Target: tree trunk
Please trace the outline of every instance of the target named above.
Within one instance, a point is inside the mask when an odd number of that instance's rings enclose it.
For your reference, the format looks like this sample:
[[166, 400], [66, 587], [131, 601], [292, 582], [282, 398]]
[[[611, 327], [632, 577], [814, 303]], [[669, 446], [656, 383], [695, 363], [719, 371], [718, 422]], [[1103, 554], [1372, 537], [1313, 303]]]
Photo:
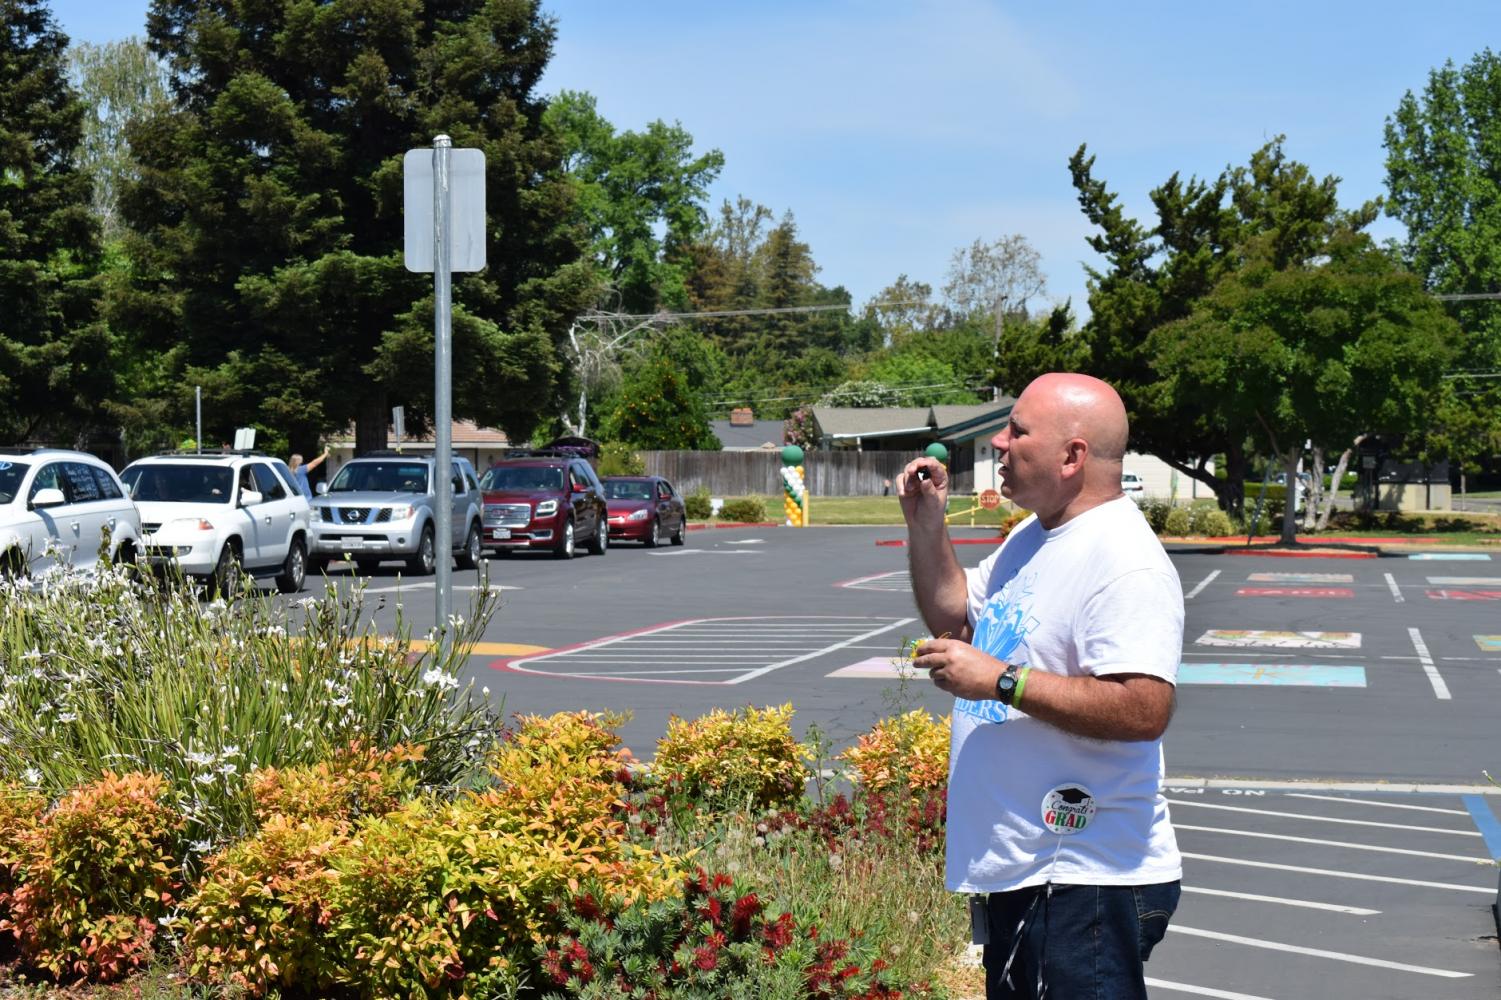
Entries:
[[1317, 525], [1317, 530], [1321, 532], [1327, 529], [1329, 520], [1340, 490], [1341, 483], [1347, 467], [1348, 462], [1353, 452], [1353, 448], [1347, 448], [1341, 454], [1338, 460], [1329, 491], [1323, 505]]
[[1297, 472], [1302, 448], [1292, 448], [1284, 455], [1284, 462], [1286, 477], [1286, 483], [1280, 544], [1292, 544], [1296, 542], [1296, 514]]
[[1247, 459], [1242, 444], [1237, 443], [1227, 447], [1225, 454], [1225, 477], [1223, 481], [1223, 492], [1217, 491], [1217, 496], [1223, 509], [1234, 518], [1243, 517], [1245, 496], [1244, 484], [1247, 467]]
[[1323, 478], [1324, 456], [1322, 447], [1315, 444], [1312, 448], [1312, 467], [1309, 489], [1305, 502], [1305, 509], [1303, 523], [1303, 531], [1308, 532], [1315, 528], [1316, 520], [1323, 494]]
[[372, 451], [389, 448], [390, 415], [387, 406], [388, 396], [383, 389], [373, 388], [360, 401], [356, 420], [355, 435], [355, 456]]

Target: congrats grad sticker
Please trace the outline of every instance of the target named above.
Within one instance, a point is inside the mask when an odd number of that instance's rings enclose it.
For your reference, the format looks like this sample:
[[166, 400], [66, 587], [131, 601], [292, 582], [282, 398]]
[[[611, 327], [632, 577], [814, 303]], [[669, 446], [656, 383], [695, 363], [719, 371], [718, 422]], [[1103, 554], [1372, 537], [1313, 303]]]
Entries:
[[1096, 802], [1091, 792], [1082, 785], [1064, 784], [1054, 788], [1045, 795], [1041, 807], [1042, 822], [1049, 831], [1061, 835], [1071, 835], [1083, 831], [1092, 820], [1096, 811]]

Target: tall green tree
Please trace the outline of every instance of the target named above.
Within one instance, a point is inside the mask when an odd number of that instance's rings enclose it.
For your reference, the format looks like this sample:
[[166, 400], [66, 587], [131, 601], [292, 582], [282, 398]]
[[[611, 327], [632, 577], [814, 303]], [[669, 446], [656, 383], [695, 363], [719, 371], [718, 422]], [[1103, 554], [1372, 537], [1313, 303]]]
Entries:
[[[1275, 240], [1257, 239], [1246, 246], [1246, 264], [1225, 275], [1186, 318], [1157, 328], [1148, 338], [1163, 396], [1232, 428], [1247, 428], [1284, 467], [1292, 483], [1307, 440], [1321, 451], [1344, 449], [1362, 434], [1403, 434], [1423, 424], [1460, 340], [1459, 328], [1413, 277], [1376, 248], [1366, 234], [1346, 230], [1322, 244], [1324, 252], [1315, 263], [1277, 266]], [[1293, 541], [1295, 508], [1290, 502], [1283, 513], [1282, 540]]]
[[[1121, 392], [1131, 419], [1132, 449], [1151, 453], [1215, 491], [1223, 508], [1240, 511], [1249, 456], [1245, 447], [1259, 429], [1247, 423], [1231, 424], [1208, 414], [1190, 397], [1176, 391], [1183, 384], [1161, 377], [1151, 336], [1160, 327], [1183, 319], [1228, 276], [1254, 259], [1277, 271], [1307, 269], [1327, 253], [1336, 235], [1360, 233], [1379, 211], [1373, 203], [1348, 212], [1338, 206], [1336, 177], [1315, 178], [1306, 166], [1286, 157], [1279, 136], [1254, 153], [1246, 166], [1226, 169], [1215, 181], [1183, 180], [1176, 174], [1150, 193], [1157, 219], [1150, 228], [1125, 215], [1115, 194], [1093, 175], [1094, 160], [1082, 145], [1069, 162], [1084, 214], [1099, 230], [1088, 242], [1106, 260], [1103, 268], [1088, 268], [1091, 318], [1082, 332], [1087, 347], [1086, 370], [1111, 382]], [[1207, 462], [1216, 454], [1225, 455], [1224, 479], [1209, 471]]]
[[[1385, 127], [1388, 198], [1385, 211], [1407, 228], [1401, 248], [1403, 259], [1433, 293], [1455, 295], [1501, 294], [1501, 95], [1501, 56], [1485, 48], [1460, 69], [1450, 62], [1432, 71], [1421, 93], [1406, 92]], [[1467, 333], [1445, 396], [1434, 410], [1423, 449], [1426, 454], [1452, 458], [1471, 471], [1501, 453], [1501, 380], [1493, 377], [1501, 371], [1501, 300], [1477, 298], [1451, 301], [1448, 307]]]
[[114, 386], [110, 338], [98, 314], [100, 261], [97, 228], [90, 214], [91, 178], [76, 165], [84, 106], [66, 79], [66, 36], [57, 29], [43, 0], [5, 0], [0, 3], [0, 442], [17, 443], [39, 435], [54, 438], [76, 435], [98, 417]]
[[680, 124], [652, 121], [642, 132], [618, 131], [598, 112], [596, 99], [587, 93], [564, 91], [550, 102], [543, 120], [564, 149], [564, 171], [578, 188], [576, 210], [589, 231], [592, 254], [604, 283], [617, 294], [617, 300], [607, 304], [625, 313], [647, 313], [664, 306], [681, 310], [686, 304], [687, 247], [702, 235], [708, 220], [703, 204], [707, 191], [723, 167], [724, 157], [717, 149], [695, 156], [692, 136]]
[[690, 330], [678, 328], [657, 339], [649, 353], [626, 372], [609, 427], [611, 437], [642, 449], [718, 450], [721, 444], [710, 429], [704, 395], [722, 379], [723, 358], [710, 342]]
[[142, 39], [134, 37], [104, 44], [78, 43], [68, 49], [69, 76], [85, 106], [79, 158], [82, 169], [93, 177], [93, 211], [100, 224], [104, 240], [109, 244], [121, 236], [117, 204], [120, 186], [138, 176], [126, 133], [126, 125], [134, 118], [165, 111], [170, 103], [165, 67]]
[[283, 429], [294, 447], [305, 451], [316, 434], [354, 423], [359, 450], [383, 446], [392, 403], [408, 404], [409, 421], [421, 417], [431, 392], [431, 278], [405, 272], [402, 259], [403, 153], [447, 133], [455, 146], [479, 148], [486, 155], [488, 266], [482, 273], [455, 276], [455, 413], [527, 438], [542, 414], [561, 412], [568, 389], [558, 352], [570, 321], [594, 290], [556, 140], [543, 126], [544, 102], [535, 91], [552, 49], [554, 26], [533, 0], [279, 0], [206, 4], [196, 0], [153, 0], [148, 19], [149, 45], [168, 65], [174, 107], [134, 122], [126, 130], [141, 173], [120, 195], [134, 282], [111, 303], [116, 321], [169, 367], [158, 379], [184, 416], [194, 380], [217, 390], [205, 407], [210, 434], [249, 422]]

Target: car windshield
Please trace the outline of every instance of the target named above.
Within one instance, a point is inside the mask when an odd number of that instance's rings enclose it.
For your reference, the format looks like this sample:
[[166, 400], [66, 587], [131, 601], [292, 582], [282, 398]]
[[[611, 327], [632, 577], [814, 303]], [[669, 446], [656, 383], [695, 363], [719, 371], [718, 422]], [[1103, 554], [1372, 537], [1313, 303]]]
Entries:
[[654, 496], [651, 482], [637, 481], [606, 481], [605, 486], [607, 499], [624, 500], [651, 500]]
[[8, 504], [15, 499], [28, 468], [27, 464], [7, 461], [0, 461], [0, 504]]
[[138, 502], [154, 501], [200, 503], [229, 503], [232, 495], [232, 470], [224, 466], [207, 466], [191, 464], [154, 464], [132, 465], [122, 473], [121, 478], [129, 489], [133, 499]]
[[481, 487], [486, 490], [551, 491], [562, 491], [563, 470], [555, 467], [541, 466], [495, 466], [488, 470], [481, 480]]
[[329, 493], [350, 492], [387, 492], [426, 493], [428, 488], [428, 470], [426, 464], [391, 461], [358, 461], [346, 464], [335, 477], [329, 487]]

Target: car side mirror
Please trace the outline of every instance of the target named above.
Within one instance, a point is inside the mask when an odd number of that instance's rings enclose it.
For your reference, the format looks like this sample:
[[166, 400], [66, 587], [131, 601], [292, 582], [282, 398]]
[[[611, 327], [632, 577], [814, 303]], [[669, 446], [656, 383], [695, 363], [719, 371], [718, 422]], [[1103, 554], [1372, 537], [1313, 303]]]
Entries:
[[321, 481], [316, 484], [315, 491], [316, 495], [321, 496], [328, 494], [328, 483]]
[[572, 492], [577, 493], [583, 493], [587, 491], [587, 485], [583, 483], [574, 483], [572, 487]]
[[66, 500], [62, 490], [55, 488], [44, 488], [36, 492], [29, 503], [29, 507], [34, 510], [60, 506], [65, 504]]
[[263, 495], [259, 492], [252, 490], [242, 490], [240, 496], [240, 506], [245, 507], [251, 506], [259, 504], [263, 501]]

